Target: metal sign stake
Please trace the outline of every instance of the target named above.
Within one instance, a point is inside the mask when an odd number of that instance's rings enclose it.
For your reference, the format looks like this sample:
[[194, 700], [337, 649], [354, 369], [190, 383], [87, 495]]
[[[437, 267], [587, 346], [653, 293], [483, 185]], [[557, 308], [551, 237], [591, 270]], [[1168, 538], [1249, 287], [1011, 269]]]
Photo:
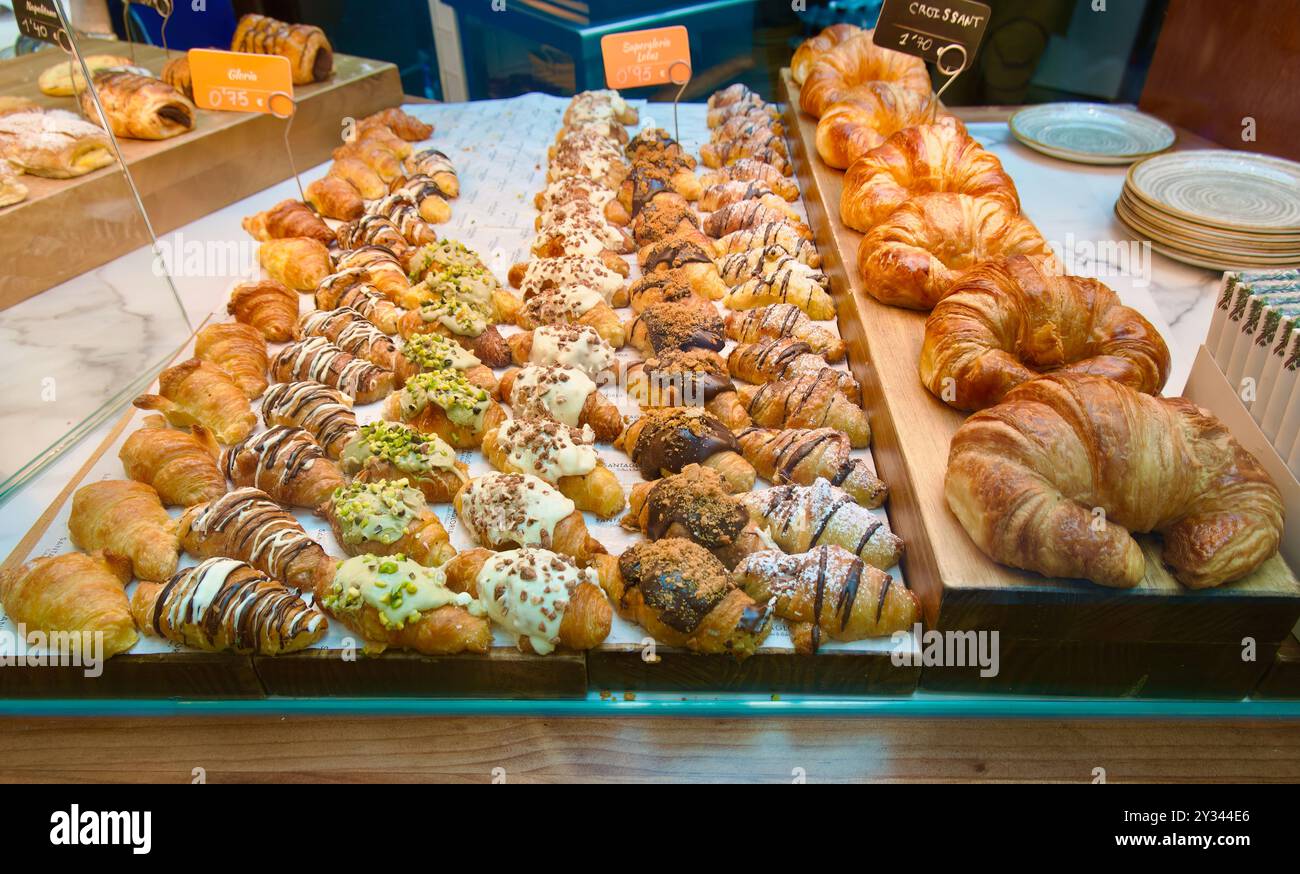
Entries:
[[[935, 124], [940, 97], [943, 93], [967, 67], [969, 60], [968, 52], [962, 45], [953, 43], [940, 50], [936, 60], [936, 69], [941, 73], [949, 77], [945, 83], [931, 95], [930, 118], [930, 123]], [[945, 68], [944, 59], [945, 54], [954, 50], [960, 52], [961, 56], [959, 64], [954, 68]]]
[[[276, 91], [269, 96], [267, 102], [267, 109], [273, 116], [286, 120], [283, 139], [294, 179], [299, 191], [300, 199], [305, 202], [305, 194], [296, 167], [290, 143], [290, 133], [294, 116], [296, 112], [296, 102], [292, 96], [282, 91]], [[284, 114], [276, 111], [274, 104], [275, 98], [283, 98], [289, 102], [290, 106], [288, 113]]]
[[[673, 101], [674, 133], [674, 139], [680, 140], [678, 124], [678, 103], [691, 79], [692, 71], [690, 65], [678, 59], [669, 68], [669, 75], [671, 83], [681, 85]], [[685, 68], [685, 77], [679, 82], [674, 72], [679, 67]]]

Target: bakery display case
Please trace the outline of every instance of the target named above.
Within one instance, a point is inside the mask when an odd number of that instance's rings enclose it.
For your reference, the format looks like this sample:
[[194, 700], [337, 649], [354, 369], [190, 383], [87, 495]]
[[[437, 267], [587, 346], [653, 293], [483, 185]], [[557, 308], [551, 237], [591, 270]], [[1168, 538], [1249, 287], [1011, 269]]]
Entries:
[[[753, 5], [721, 2], [627, 12], [628, 21], [593, 3], [583, 88], [442, 103], [404, 97], [392, 63], [337, 54], [325, 29], [248, 12], [219, 43], [230, 90], [209, 91], [209, 55], [78, 39], [71, 98], [49, 93], [68, 56], [57, 47], [0, 62], [0, 152], [29, 196], [0, 210], [16, 269], [3, 279], [9, 459], [34, 459], [10, 476], [0, 597], [0, 711], [12, 713], [333, 712], [552, 714], [1300, 715], [1297, 548], [1300, 324], [1300, 222], [1286, 203], [1300, 192], [1300, 165], [1227, 147], [1130, 106], [1041, 104], [1035, 114], [940, 99], [948, 77], [891, 35], [915, 27], [885, 4], [854, 4], [854, 21], [811, 17], [791, 32], [778, 69], [702, 61], [694, 31], [680, 42], [660, 31]], [[48, 178], [19, 148], [28, 126], [60, 124], [105, 144], [107, 165], [71, 179]], [[599, 36], [622, 35], [655, 85], [607, 90]], [[236, 79], [260, 57], [285, 61], [293, 105]], [[1171, 184], [1152, 161], [1172, 154], [1195, 163]], [[693, 100], [670, 71], [677, 63], [708, 80]], [[1249, 192], [1249, 205], [1223, 197], [1223, 185]]]

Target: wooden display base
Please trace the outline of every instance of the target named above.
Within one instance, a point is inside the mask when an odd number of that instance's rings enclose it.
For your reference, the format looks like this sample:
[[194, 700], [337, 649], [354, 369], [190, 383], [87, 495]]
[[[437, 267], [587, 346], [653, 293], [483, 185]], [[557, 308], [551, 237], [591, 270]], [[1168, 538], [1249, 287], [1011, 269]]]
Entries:
[[[30, 191], [27, 200], [0, 210], [0, 260], [7, 266], [0, 278], [0, 309], [6, 308], [57, 284], [149, 244], [148, 231], [117, 163], [84, 176], [62, 180], [26, 175], [20, 178]], [[288, 178], [292, 173], [284, 145], [285, 121], [270, 115], [199, 110], [194, 131], [162, 141], [118, 139], [155, 232], [160, 235]], [[343, 117], [359, 117], [402, 103], [402, 86], [394, 64], [335, 54], [335, 72], [329, 81], [295, 88], [297, 109], [289, 135], [296, 164], [301, 169], [323, 162], [340, 143]], [[54, 49], [0, 61], [0, 95], [31, 98], [44, 106], [78, 112], [77, 99], [42, 96], [36, 84], [41, 71], [56, 63], [66, 63], [66, 54]], [[107, 39], [82, 41], [83, 54], [131, 55], [129, 45]], [[159, 73], [167, 57], [161, 48], [136, 44], [137, 64]]]
[[[798, 86], [783, 72], [788, 102], [785, 115], [797, 174], [840, 315], [840, 327], [872, 421], [874, 460], [890, 491], [889, 510], [893, 526], [909, 544], [902, 564], [910, 586], [922, 600], [928, 629], [999, 631], [1006, 677], [1016, 677], [1016, 691], [1089, 694], [1098, 689], [1133, 686], [1148, 696], [1192, 691], [1197, 671], [1217, 671], [1233, 653], [1240, 662], [1242, 638], [1253, 638], [1261, 650], [1277, 647], [1300, 617], [1300, 583], [1278, 555], [1248, 578], [1216, 589], [1193, 592], [1178, 584], [1162, 565], [1159, 538], [1139, 537], [1147, 559], [1147, 575], [1137, 589], [1109, 590], [1084, 581], [1052, 579], [998, 565], [981, 553], [946, 506], [943, 489], [949, 443], [964, 417], [930, 395], [916, 376], [926, 314], [879, 304], [864, 291], [857, 269], [857, 249], [862, 236], [844, 225], [838, 216], [843, 174], [822, 162], [815, 149], [816, 121], [798, 109]], [[1187, 643], [1183, 672], [1153, 674], [1142, 682], [1143, 647], [1150, 647], [1152, 670], [1163, 660], [1158, 648]], [[1263, 658], [1224, 679], [1222, 695], [1245, 696], [1255, 686], [1269, 662]], [[953, 674], [925, 667], [922, 688]], [[993, 691], [990, 682], [975, 675], [962, 690]], [[1070, 642], [1068, 658], [1047, 657], [1065, 642]], [[1111, 659], [1103, 651], [1121, 644], [1125, 654]], [[1011, 646], [1012, 641], [1034, 641], [1037, 645]]]
[[1257, 698], [1280, 699], [1300, 699], [1300, 641], [1294, 633], [1287, 637], [1280, 646], [1273, 661], [1251, 697]]

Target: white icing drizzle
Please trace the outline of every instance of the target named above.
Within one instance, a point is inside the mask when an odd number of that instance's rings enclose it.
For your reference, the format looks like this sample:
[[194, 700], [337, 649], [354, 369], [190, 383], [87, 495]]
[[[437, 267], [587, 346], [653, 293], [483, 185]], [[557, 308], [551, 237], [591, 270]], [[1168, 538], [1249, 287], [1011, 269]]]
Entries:
[[571, 426], [579, 426], [583, 408], [589, 395], [597, 390], [595, 383], [583, 372], [574, 368], [554, 365], [526, 365], [516, 373], [510, 395], [510, 405], [517, 418], [550, 418]]
[[238, 539], [240, 551], [251, 565], [278, 580], [287, 580], [289, 563], [301, 553], [319, 545], [309, 537], [294, 517], [258, 488], [246, 487], [236, 489], [208, 503], [190, 521], [191, 530], [202, 539], [225, 533]]
[[535, 652], [542, 655], [552, 652], [559, 643], [559, 631], [573, 592], [584, 582], [595, 584], [594, 574], [590, 570], [577, 568], [571, 560], [545, 549], [516, 549], [495, 554], [486, 561], [480, 570], [477, 581], [479, 599], [491, 619], [516, 636], [527, 638]]
[[[184, 642], [183, 629], [188, 626], [196, 629], [207, 642], [214, 644], [222, 629], [228, 631], [230, 645], [237, 650], [261, 649], [264, 641], [273, 645], [272, 651], [289, 643], [301, 633], [315, 633], [325, 620], [323, 615], [309, 607], [289, 590], [257, 572], [233, 589], [229, 578], [238, 569], [249, 566], [239, 560], [227, 558], [210, 558], [196, 566], [179, 571], [163, 588], [158, 597], [151, 623], [157, 633]], [[166, 614], [166, 633], [162, 622], [163, 610]], [[211, 610], [220, 611], [209, 617]]]
[[477, 541], [493, 548], [512, 545], [549, 547], [553, 545], [555, 527], [562, 520], [575, 512], [575, 505], [570, 499], [538, 477], [528, 474], [512, 474], [491, 472], [472, 481], [461, 494], [460, 517], [474, 533]]
[[[308, 380], [335, 387], [354, 397], [369, 390], [382, 371], [364, 359], [352, 355], [323, 337], [312, 337], [287, 346], [278, 353], [271, 365], [273, 373], [287, 364], [291, 377]], [[335, 371], [334, 366], [341, 356], [348, 358], [343, 365]]]

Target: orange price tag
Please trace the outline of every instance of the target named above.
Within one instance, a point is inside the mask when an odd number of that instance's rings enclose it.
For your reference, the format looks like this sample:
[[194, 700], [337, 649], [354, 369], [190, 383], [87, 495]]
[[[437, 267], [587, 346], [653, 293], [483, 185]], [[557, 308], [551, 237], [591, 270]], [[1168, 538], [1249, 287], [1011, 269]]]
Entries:
[[197, 106], [204, 109], [258, 113], [272, 113], [285, 118], [293, 112], [293, 89], [291, 68], [288, 59], [282, 56], [234, 52], [208, 49], [191, 49], [188, 53], [194, 99]]
[[689, 80], [691, 68], [690, 46], [686, 27], [678, 25], [660, 28], [608, 34], [602, 37], [601, 44], [607, 87], [617, 89], [632, 88], [670, 83], [682, 85]]

